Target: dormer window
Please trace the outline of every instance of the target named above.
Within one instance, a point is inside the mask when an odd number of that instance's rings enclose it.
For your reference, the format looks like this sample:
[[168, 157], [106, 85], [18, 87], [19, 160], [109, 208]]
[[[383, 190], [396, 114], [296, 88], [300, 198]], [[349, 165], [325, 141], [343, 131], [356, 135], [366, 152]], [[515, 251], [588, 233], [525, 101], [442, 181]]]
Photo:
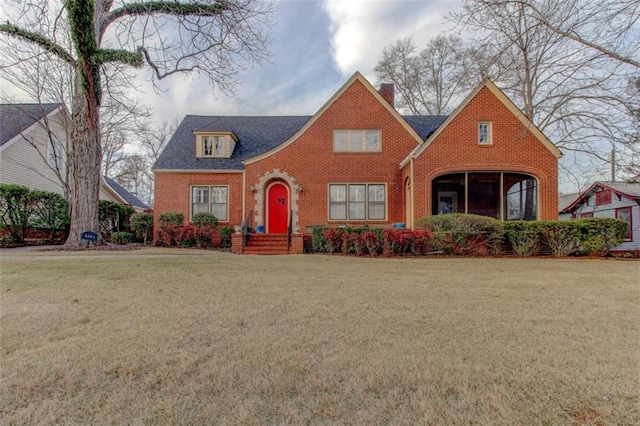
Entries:
[[217, 134], [198, 132], [196, 135], [196, 156], [203, 158], [229, 158], [233, 152], [235, 147], [236, 139], [232, 133], [225, 133]]

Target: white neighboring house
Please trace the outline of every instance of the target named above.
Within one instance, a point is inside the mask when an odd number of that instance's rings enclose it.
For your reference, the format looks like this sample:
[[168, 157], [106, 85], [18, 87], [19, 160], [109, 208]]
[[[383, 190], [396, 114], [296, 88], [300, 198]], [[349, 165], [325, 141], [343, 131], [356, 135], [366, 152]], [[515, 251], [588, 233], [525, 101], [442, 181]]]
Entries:
[[[65, 183], [70, 179], [65, 168], [67, 148], [70, 144], [69, 122], [70, 118], [64, 106], [60, 104], [0, 104], [0, 183], [21, 185], [29, 188], [54, 192], [65, 196]], [[131, 206], [138, 212], [151, 209], [145, 204], [110, 178], [102, 177], [99, 198]]]
[[597, 217], [622, 219], [628, 223], [627, 236], [622, 244], [614, 248], [615, 251], [640, 251], [640, 183], [634, 183], [599, 181], [592, 184], [584, 193], [574, 195], [574, 200], [561, 208], [560, 215], [561, 219]]

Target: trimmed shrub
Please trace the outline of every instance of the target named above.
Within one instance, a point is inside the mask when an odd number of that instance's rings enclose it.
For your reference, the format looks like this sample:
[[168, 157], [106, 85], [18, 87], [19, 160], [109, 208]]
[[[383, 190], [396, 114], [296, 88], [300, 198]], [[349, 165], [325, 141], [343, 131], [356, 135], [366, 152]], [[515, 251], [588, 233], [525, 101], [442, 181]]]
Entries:
[[539, 232], [544, 241], [551, 251], [552, 255], [558, 257], [567, 256], [576, 252], [579, 247], [580, 234], [578, 229], [575, 225], [574, 221], [546, 221], [538, 223], [539, 228]]
[[169, 226], [182, 226], [184, 223], [184, 217], [183, 213], [177, 212], [166, 212], [160, 214], [158, 218], [159, 228], [165, 228]]
[[116, 244], [123, 245], [129, 244], [129, 243], [133, 241], [133, 234], [126, 232], [115, 232], [111, 234], [111, 242]]
[[230, 248], [232, 244], [232, 236], [234, 232], [234, 231], [233, 227], [229, 226], [222, 226], [219, 228], [220, 238], [220, 247], [225, 248]]
[[510, 221], [504, 223], [504, 234], [506, 242], [510, 245], [515, 255], [527, 257], [536, 255], [539, 251], [540, 247], [539, 222], [529, 221]]
[[218, 219], [212, 214], [204, 212], [200, 212], [202, 213], [197, 213], [193, 215], [192, 223], [197, 227], [201, 228], [207, 226], [212, 227], [210, 228], [216, 227], [218, 223]]
[[571, 221], [577, 228], [580, 235], [580, 239], [578, 253], [585, 255], [600, 255], [604, 256], [608, 254], [612, 248], [622, 243], [626, 233], [627, 223], [619, 219], [607, 218], [585, 218]]
[[8, 231], [13, 241], [19, 243], [24, 240], [31, 216], [37, 205], [37, 200], [32, 191], [28, 188], [23, 186], [10, 184], [0, 184], [0, 216], [2, 223], [2, 227]]
[[36, 205], [33, 213], [31, 225], [35, 227], [51, 229], [49, 239], [52, 240], [56, 231], [64, 230], [70, 223], [70, 218], [68, 212], [69, 206], [67, 201], [60, 195], [54, 192], [42, 191], [33, 191], [32, 193], [36, 200]]
[[326, 226], [317, 226], [312, 228], [311, 240], [312, 252], [323, 253], [328, 251], [327, 241], [324, 235], [324, 231], [328, 229]]
[[153, 226], [154, 218], [153, 214], [149, 213], [135, 213], [130, 219], [130, 224], [131, 228], [135, 233], [137, 237], [142, 239], [144, 244], [146, 245], [149, 238], [151, 238], [153, 234]]
[[476, 254], [485, 255], [489, 253], [494, 254], [500, 254], [503, 240], [503, 223], [496, 219], [479, 215], [447, 214], [426, 217], [416, 220], [416, 228], [429, 231], [435, 239], [434, 247], [446, 253], [461, 254]]
[[116, 232], [125, 232], [129, 230], [129, 223], [130, 217], [134, 214], [135, 210], [131, 206], [127, 206], [114, 202], [106, 200], [99, 200], [99, 211], [98, 211], [101, 230], [102, 232], [110, 234]]

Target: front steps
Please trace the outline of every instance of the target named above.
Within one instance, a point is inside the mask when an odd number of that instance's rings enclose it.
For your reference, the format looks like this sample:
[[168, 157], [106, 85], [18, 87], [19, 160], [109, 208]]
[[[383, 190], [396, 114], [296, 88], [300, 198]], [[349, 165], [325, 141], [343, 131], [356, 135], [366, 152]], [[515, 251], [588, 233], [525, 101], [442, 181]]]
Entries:
[[292, 235], [290, 248], [287, 247], [287, 234], [258, 234], [254, 233], [248, 234], [248, 238], [243, 251], [242, 244], [243, 235], [238, 233], [232, 236], [232, 252], [239, 254], [282, 255], [285, 254], [299, 254], [303, 253], [303, 236], [299, 234]]

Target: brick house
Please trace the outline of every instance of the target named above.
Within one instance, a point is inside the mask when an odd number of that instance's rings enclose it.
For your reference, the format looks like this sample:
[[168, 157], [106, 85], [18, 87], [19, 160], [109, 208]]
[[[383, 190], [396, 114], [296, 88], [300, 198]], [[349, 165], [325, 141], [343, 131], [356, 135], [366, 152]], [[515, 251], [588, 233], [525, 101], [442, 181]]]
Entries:
[[199, 211], [212, 212], [224, 224], [236, 226], [248, 219], [255, 228], [267, 234], [286, 234], [289, 222], [295, 235], [303, 234], [316, 224], [388, 226], [401, 222], [410, 228], [419, 217], [452, 212], [481, 214], [501, 219], [558, 219], [557, 161], [561, 153], [490, 80], [484, 80], [450, 116], [401, 116], [393, 106], [393, 85], [382, 85], [379, 93], [360, 73], [355, 73], [313, 116], [244, 117], [240, 116], [186, 116], [154, 166], [156, 212], [182, 212], [187, 219]]

